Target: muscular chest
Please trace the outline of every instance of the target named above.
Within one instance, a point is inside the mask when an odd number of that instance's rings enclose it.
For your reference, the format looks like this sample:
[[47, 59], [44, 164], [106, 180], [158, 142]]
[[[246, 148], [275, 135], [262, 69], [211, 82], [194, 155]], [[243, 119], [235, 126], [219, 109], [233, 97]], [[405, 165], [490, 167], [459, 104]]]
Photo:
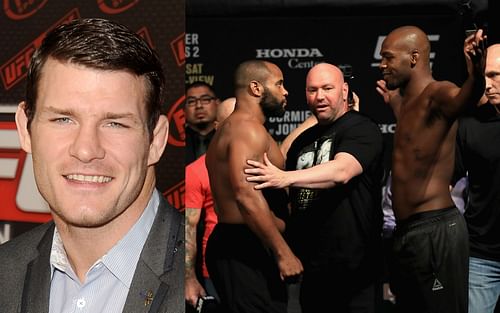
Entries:
[[401, 110], [398, 120], [394, 137], [394, 144], [396, 149], [401, 149], [405, 150], [414, 148], [418, 144], [425, 139], [425, 113], [424, 111], [414, 106], [412, 107], [406, 107]]
[[394, 158], [397, 160], [405, 160], [413, 162], [430, 162], [434, 159], [441, 149], [443, 144], [449, 137], [448, 133], [450, 125], [442, 118], [436, 112], [432, 112], [428, 107], [412, 104], [402, 109], [398, 118], [394, 139]]
[[421, 144], [427, 146], [429, 141], [440, 141], [445, 136], [451, 125], [449, 120], [445, 118], [439, 107], [434, 106], [429, 97], [424, 94], [407, 101], [401, 106], [399, 114], [395, 135], [395, 145], [401, 148], [411, 148], [411, 145]]

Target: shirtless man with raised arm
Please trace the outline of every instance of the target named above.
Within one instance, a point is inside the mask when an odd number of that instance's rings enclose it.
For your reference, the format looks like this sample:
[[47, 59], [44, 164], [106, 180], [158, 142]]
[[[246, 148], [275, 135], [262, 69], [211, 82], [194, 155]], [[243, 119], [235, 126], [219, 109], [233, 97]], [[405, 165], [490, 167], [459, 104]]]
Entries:
[[467, 63], [468, 76], [461, 88], [448, 81], [437, 81], [433, 78], [429, 60], [430, 46], [427, 36], [421, 29], [413, 26], [403, 26], [392, 31], [382, 43], [380, 69], [383, 75], [383, 81], [379, 81], [377, 91], [386, 96], [398, 89], [398, 99], [391, 101], [397, 120], [397, 126], [394, 138], [392, 177], [393, 207], [397, 222], [394, 241], [391, 288], [396, 296], [398, 312], [455, 312], [467, 312], [468, 254], [467, 231], [463, 217], [454, 206], [449, 190], [454, 164], [456, 118], [470, 105], [475, 105], [484, 93], [484, 54], [482, 29], [464, 41], [464, 52]]
[[302, 273], [304, 267], [288, 246], [281, 233], [284, 229], [284, 223], [273, 214], [262, 192], [253, 188], [255, 183], [247, 182], [244, 171], [247, 159], [262, 160], [265, 152], [273, 162], [283, 168], [283, 158], [277, 144], [269, 134], [264, 126], [266, 116], [283, 116], [287, 93], [284, 87], [282, 71], [274, 64], [259, 60], [250, 60], [239, 65], [235, 74], [235, 91], [236, 103], [234, 112], [220, 125], [209, 146], [206, 159], [212, 193], [216, 204], [218, 222], [207, 244], [206, 259], [208, 269], [220, 297], [222, 305], [231, 312], [287, 312], [287, 297], [284, 279], [296, 277]]

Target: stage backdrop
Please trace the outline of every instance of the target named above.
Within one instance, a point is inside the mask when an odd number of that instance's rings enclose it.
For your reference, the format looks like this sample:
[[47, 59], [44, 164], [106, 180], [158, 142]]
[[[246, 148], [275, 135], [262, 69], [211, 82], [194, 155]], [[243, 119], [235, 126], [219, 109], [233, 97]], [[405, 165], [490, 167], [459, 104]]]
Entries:
[[37, 191], [33, 176], [31, 156], [21, 150], [14, 123], [14, 113], [17, 105], [24, 97], [25, 80], [28, 63], [32, 54], [48, 31], [60, 24], [82, 17], [98, 17], [110, 19], [125, 24], [145, 38], [158, 52], [163, 62], [167, 80], [167, 94], [164, 109], [170, 120], [170, 134], [166, 151], [157, 169], [158, 187], [172, 204], [179, 208], [183, 208], [184, 176], [183, 132], [184, 118], [181, 106], [184, 98], [184, 27], [185, 21], [184, 0], [70, 0], [3, 0], [0, 14], [0, 244], [34, 226], [50, 219], [48, 207]]
[[261, 59], [273, 62], [281, 68], [284, 74], [285, 86], [289, 93], [287, 111], [283, 118], [271, 118], [267, 124], [269, 131], [279, 142], [311, 113], [305, 103], [305, 80], [307, 72], [315, 63], [326, 62], [336, 64], [344, 71], [351, 88], [360, 97], [360, 111], [375, 119], [383, 133], [387, 146], [385, 158], [386, 163], [389, 167], [395, 121], [391, 108], [385, 105], [375, 89], [377, 80], [382, 78], [379, 69], [381, 43], [387, 34], [396, 27], [411, 24], [421, 27], [428, 35], [431, 45], [431, 58], [434, 77], [439, 80], [446, 79], [460, 84], [466, 72], [462, 50], [464, 37], [463, 20], [459, 14], [416, 16], [336, 16], [333, 9], [329, 18], [326, 11], [321, 12], [322, 17], [280, 17], [276, 16], [252, 17], [222, 17], [188, 16], [186, 28], [186, 84], [198, 80], [211, 83], [222, 99], [233, 95], [233, 71], [238, 64], [247, 59]]

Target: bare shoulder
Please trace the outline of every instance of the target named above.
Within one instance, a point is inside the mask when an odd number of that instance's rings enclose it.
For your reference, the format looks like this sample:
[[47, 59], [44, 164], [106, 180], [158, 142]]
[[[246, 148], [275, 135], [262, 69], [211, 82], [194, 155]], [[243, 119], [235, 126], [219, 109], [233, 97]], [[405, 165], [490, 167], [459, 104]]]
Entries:
[[269, 135], [265, 127], [256, 119], [244, 114], [233, 114], [225, 120], [223, 124], [216, 132], [216, 136], [223, 137], [223, 141], [225, 142], [225, 149], [227, 149], [229, 159], [237, 158], [238, 159], [244, 155], [262, 155], [269, 148]]
[[438, 100], [446, 101], [448, 97], [456, 95], [459, 91], [459, 87], [451, 81], [442, 80], [444, 81], [434, 81], [428, 84], [423, 93], [434, 99]]
[[255, 119], [251, 118], [247, 118], [241, 117], [243, 118], [237, 118], [232, 120], [232, 130], [237, 138], [244, 140], [251, 141], [256, 141], [254, 140], [262, 141], [267, 140], [268, 133], [265, 127], [260, 122]]
[[456, 84], [450, 81], [444, 80], [439, 80], [441, 81], [436, 80], [429, 83], [426, 88], [427, 91], [435, 91], [433, 92], [443, 89], [454, 88], [458, 88]]

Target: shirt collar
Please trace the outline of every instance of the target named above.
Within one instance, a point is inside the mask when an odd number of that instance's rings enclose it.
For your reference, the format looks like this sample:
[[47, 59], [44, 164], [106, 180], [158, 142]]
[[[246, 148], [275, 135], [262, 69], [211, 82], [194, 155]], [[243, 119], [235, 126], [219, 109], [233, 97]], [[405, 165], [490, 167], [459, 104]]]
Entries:
[[[130, 287], [139, 258], [152, 226], [158, 209], [159, 201], [159, 192], [155, 189], [144, 211], [141, 216], [123, 238], [119, 241], [89, 269], [89, 272], [93, 270], [96, 265], [100, 263], [104, 264], [108, 270], [128, 288]], [[60, 235], [56, 227], [54, 233], [50, 258], [51, 270], [51, 276], [56, 269], [67, 274], [71, 277], [75, 276], [70, 264]]]

